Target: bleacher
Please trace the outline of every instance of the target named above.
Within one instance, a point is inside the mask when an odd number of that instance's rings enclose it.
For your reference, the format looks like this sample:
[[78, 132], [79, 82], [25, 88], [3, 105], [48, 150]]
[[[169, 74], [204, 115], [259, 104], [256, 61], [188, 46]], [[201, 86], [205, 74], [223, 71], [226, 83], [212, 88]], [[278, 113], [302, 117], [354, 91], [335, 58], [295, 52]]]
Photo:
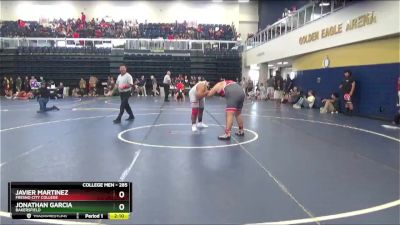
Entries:
[[164, 75], [167, 70], [170, 70], [174, 75], [179, 74], [190, 74], [190, 56], [175, 56], [171, 54], [128, 54], [124, 56], [124, 62], [130, 69], [130, 74], [137, 76], [143, 75], [148, 78], [150, 75], [154, 75], [161, 80], [161, 75]]
[[106, 55], [111, 53], [111, 49], [110, 48], [106, 48], [84, 47], [78, 48], [56, 47], [20, 47], [16, 50], [18, 54], [31, 54], [29, 55], [36, 54], [59, 54], [61, 55], [70, 54], [97, 55]]
[[38, 47], [21, 47], [13, 51], [2, 51], [0, 55], [1, 60], [0, 69], [0, 75], [4, 75], [37, 76], [42, 76], [49, 80], [53, 80], [57, 83], [62, 81], [67, 86], [76, 86], [81, 76], [88, 80], [90, 75], [106, 78], [110, 71], [110, 49], [78, 48], [60, 48]]
[[76, 86], [82, 76], [87, 79], [93, 74], [102, 81], [106, 79], [108, 75], [117, 76], [119, 64], [123, 63], [127, 65], [131, 74], [135, 77], [139, 77], [143, 75], [148, 79], [153, 74], [160, 83], [167, 70], [171, 71], [173, 77], [180, 74], [202, 76], [209, 81], [214, 82], [222, 78], [234, 80], [241, 77], [241, 57], [238, 51], [234, 50], [214, 50], [196, 51], [168, 50], [157, 53], [146, 50], [120, 50], [119, 52], [104, 48], [85, 47], [79, 48], [53, 47], [20, 47], [16, 49], [2, 49], [0, 52], [0, 76], [9, 75], [32, 76], [43, 76], [47, 80], [53, 80], [57, 83], [63, 81], [66, 86]]

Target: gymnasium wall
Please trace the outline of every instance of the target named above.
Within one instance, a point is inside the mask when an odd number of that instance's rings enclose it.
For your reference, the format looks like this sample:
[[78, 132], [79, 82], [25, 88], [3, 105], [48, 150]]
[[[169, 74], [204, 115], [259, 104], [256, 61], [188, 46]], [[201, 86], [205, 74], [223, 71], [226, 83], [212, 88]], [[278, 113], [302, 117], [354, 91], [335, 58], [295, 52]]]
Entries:
[[38, 20], [41, 18], [61, 18], [65, 19], [70, 18], [76, 18], [80, 16], [80, 12], [85, 12], [88, 20], [92, 18], [102, 18], [108, 16], [117, 20], [121, 19], [128, 20], [136, 19], [140, 22], [167, 22], [196, 21], [199, 23], [222, 24], [234, 24], [238, 32], [242, 33], [253, 32], [257, 31], [258, 17], [258, 1], [252, 1], [248, 3], [229, 2], [213, 3], [211, 0], [207, 1], [2, 1], [0, 17], [1, 20], [16, 20], [20, 19], [27, 20]]
[[[293, 31], [246, 51], [247, 57], [247, 65], [264, 63], [309, 53], [335, 47], [349, 44], [383, 37], [400, 33], [400, 16], [399, 11], [400, 5], [400, 1], [360, 1], [352, 4], [331, 14], [317, 20], [309, 23]], [[369, 24], [358, 23], [360, 17], [361, 23], [364, 15], [371, 15], [372, 11], [375, 19], [373, 23]], [[327, 29], [338, 30], [339, 25], [342, 25], [342, 31], [322, 38], [322, 33]], [[301, 43], [301, 38], [306, 37], [312, 34], [317, 34], [317, 39], [305, 43]], [[348, 22], [352, 23], [353, 20], [356, 20], [357, 24], [362, 24], [357, 28], [347, 29]]]
[[[358, 115], [383, 119], [391, 120], [396, 110], [395, 106], [397, 101], [397, 79], [400, 74], [399, 46], [400, 40], [399, 36], [392, 37], [368, 41], [324, 50], [308, 54], [295, 58], [293, 62], [293, 70], [297, 72], [297, 77], [294, 82], [305, 91], [309, 89], [315, 90], [318, 96], [322, 98], [329, 97], [331, 93], [336, 92], [340, 93], [338, 86], [343, 79], [345, 70], [351, 70], [356, 81], [356, 90], [354, 98], [356, 111]], [[323, 68], [322, 62], [327, 56], [330, 61], [329, 68]]]

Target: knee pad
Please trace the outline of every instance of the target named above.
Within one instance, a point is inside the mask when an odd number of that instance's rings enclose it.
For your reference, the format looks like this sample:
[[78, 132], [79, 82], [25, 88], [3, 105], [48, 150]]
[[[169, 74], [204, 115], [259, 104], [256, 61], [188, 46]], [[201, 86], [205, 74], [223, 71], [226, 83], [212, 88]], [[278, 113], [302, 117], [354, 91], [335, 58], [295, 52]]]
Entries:
[[199, 112], [199, 109], [197, 108], [192, 108], [192, 116], [197, 117]]

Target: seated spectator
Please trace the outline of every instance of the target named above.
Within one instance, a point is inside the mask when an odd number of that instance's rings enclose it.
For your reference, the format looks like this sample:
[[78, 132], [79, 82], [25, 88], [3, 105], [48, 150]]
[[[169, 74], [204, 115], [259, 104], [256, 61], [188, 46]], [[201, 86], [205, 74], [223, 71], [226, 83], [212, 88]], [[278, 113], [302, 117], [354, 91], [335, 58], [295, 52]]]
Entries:
[[265, 87], [263, 83], [260, 83], [258, 90], [257, 88], [258, 96], [257, 94], [258, 98], [256, 99], [262, 100], [266, 100], [267, 98], [267, 92]]
[[19, 91], [21, 92], [17, 92], [16, 95], [15, 93], [13, 99], [16, 100], [26, 100], [33, 99], [34, 97], [32, 92]]
[[330, 99], [323, 99], [322, 102], [324, 105], [325, 106], [320, 108], [320, 113], [338, 113], [339, 109], [339, 97], [338, 93], [333, 93]]
[[316, 98], [314, 92], [311, 90], [309, 90], [307, 96], [300, 97], [300, 98], [293, 106], [293, 108], [298, 109], [300, 109], [302, 107], [308, 108], [312, 108], [314, 104]]
[[281, 103], [288, 103], [293, 104], [297, 102], [301, 96], [301, 94], [297, 87], [295, 85], [288, 93], [284, 94], [283, 98], [281, 99]]
[[58, 20], [48, 21], [50, 23], [42, 24], [37, 21], [5, 21], [0, 28], [0, 33], [5, 37], [46, 37], [91, 38], [100, 38], [104, 37], [109, 38], [146, 38], [155, 39], [159, 38], [166, 39], [203, 39], [226, 40], [235, 40], [237, 36], [233, 25], [199, 24], [200, 25], [185, 22], [181, 23], [176, 22], [167, 24], [165, 23], [143, 23], [123, 21], [115, 22], [109, 17], [99, 20], [86, 21], [86, 16], [83, 14], [77, 19]]
[[256, 100], [257, 98], [257, 91], [255, 89], [251, 89], [247, 94], [247, 99], [252, 100]]
[[115, 86], [115, 82], [114, 77], [110, 76], [109, 75], [107, 82], [107, 86], [104, 91], [104, 95], [107, 96], [113, 96], [114, 89], [116, 88]]
[[109, 89], [105, 94], [106, 97], [116, 96], [119, 95], [118, 89], [115, 85], [113, 88], [114, 89]]
[[137, 95], [135, 94], [139, 95], [139, 91], [140, 92], [138, 84], [139, 84], [139, 79], [135, 78], [133, 78], [132, 94], [132, 96]]
[[182, 81], [179, 80], [179, 81], [176, 86], [176, 92], [175, 97], [176, 101], [185, 101], [184, 89], [184, 85]]
[[190, 88], [194, 86], [197, 82], [196, 80], [196, 76], [191, 76], [190, 81]]
[[97, 96], [97, 88], [96, 90], [98, 81], [97, 77], [93, 76], [90, 76], [89, 81], [89, 96]]
[[80, 92], [81, 92], [79, 88], [74, 88], [72, 91], [72, 97], [81, 97]]
[[141, 96], [147, 96], [146, 89], [145, 85], [146, 87], [146, 83], [145, 78], [144, 76], [141, 76], [140, 80], [138, 82], [138, 95]]
[[295, 86], [294, 88], [293, 86], [293, 88], [289, 94], [288, 104], [289, 103], [293, 104], [295, 103], [299, 100], [302, 95], [301, 91]]

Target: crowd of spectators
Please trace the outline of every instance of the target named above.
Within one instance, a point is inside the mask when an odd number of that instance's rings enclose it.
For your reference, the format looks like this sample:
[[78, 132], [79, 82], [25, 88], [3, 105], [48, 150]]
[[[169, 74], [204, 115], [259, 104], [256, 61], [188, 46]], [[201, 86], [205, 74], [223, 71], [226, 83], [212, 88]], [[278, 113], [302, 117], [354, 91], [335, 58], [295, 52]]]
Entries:
[[[341, 111], [340, 102], [344, 100], [345, 109], [344, 114], [352, 115], [353, 107], [352, 97], [355, 92], [355, 81], [352, 77], [350, 70], [344, 71], [344, 78], [339, 87], [341, 94], [334, 92], [327, 98], [319, 98], [313, 90], [307, 90], [306, 96], [301, 89], [293, 84], [293, 82], [288, 75], [286, 79], [282, 78], [279, 73], [266, 81], [266, 86], [262, 83], [254, 85], [251, 79], [243, 79], [241, 83], [248, 98], [256, 100], [273, 100], [281, 104], [292, 104], [294, 109], [307, 108], [319, 108], [320, 113], [337, 113]], [[46, 81], [41, 75], [38, 79], [34, 76], [5, 76], [0, 79], [0, 95], [4, 96], [8, 99], [13, 99], [26, 100], [35, 98], [38, 94], [41, 84], [45, 84], [50, 91], [53, 98], [64, 98], [64, 86], [62, 81], [57, 87], [53, 80]], [[82, 77], [77, 84], [72, 90], [72, 97], [93, 96], [97, 96], [101, 95], [110, 96], [114, 96], [119, 95], [118, 90], [115, 84], [115, 78], [109, 75], [103, 91], [100, 87], [101, 81], [95, 76], [90, 76], [87, 81]], [[204, 80], [204, 77], [192, 75], [179, 74], [171, 78], [170, 93], [177, 101], [179, 92], [183, 94], [183, 98], [196, 83]], [[132, 95], [147, 96], [148, 90], [152, 96], [156, 96], [160, 95], [160, 86], [153, 74], [148, 78], [142, 75], [140, 78], [134, 78], [134, 85], [132, 88]], [[398, 97], [398, 101], [396, 106], [400, 108], [400, 78], [399, 76], [397, 85]], [[396, 113], [393, 122], [395, 124], [400, 124], [400, 109]]]
[[21, 20], [15, 21], [1, 21], [0, 36], [5, 37], [45, 37], [62, 38], [66, 37], [71, 38], [139, 38], [156, 39], [160, 38], [167, 39], [185, 39], [208, 40], [237, 40], [237, 36], [234, 25], [220, 24], [201, 24], [189, 23], [185, 21], [182, 23], [174, 22], [176, 23], [148, 23], [146, 19], [145, 23], [140, 23], [136, 20], [115, 21], [109, 18], [98, 19], [93, 18], [87, 21], [85, 13], [81, 13], [80, 18], [74, 18], [65, 20], [61, 19], [55, 19], [51, 21], [42, 22], [34, 21], [25, 21]]
[[[276, 75], [269, 78], [266, 82], [266, 87], [261, 83], [254, 86], [253, 82], [249, 79], [243, 79], [242, 84], [244, 90], [249, 99], [262, 100], [272, 100], [280, 104], [291, 104], [296, 109], [307, 108], [305, 109], [319, 108], [321, 113], [338, 113], [340, 111], [340, 101], [342, 100], [344, 104], [344, 113], [348, 115], [352, 115], [353, 109], [353, 96], [355, 92], [355, 81], [352, 76], [351, 71], [347, 70], [344, 73], [344, 78], [338, 87], [341, 94], [340, 96], [338, 92], [334, 92], [327, 98], [322, 98], [316, 94], [314, 90], [307, 90], [305, 92], [295, 85], [288, 74], [284, 80], [278, 70]], [[399, 90], [400, 88], [400, 77], [399, 79]]]
[[12, 77], [14, 76], [3, 76], [0, 81], [0, 95], [4, 96], [8, 99], [23, 100], [27, 100], [32, 99], [38, 95], [38, 92], [41, 86], [44, 85], [48, 88], [51, 96], [49, 96], [56, 99], [64, 97], [64, 86], [61, 81], [56, 88], [55, 82], [52, 80], [46, 81], [41, 75], [38, 79], [34, 76], [28, 77], [30, 76], [25, 76], [24, 78], [20, 76]]
[[[134, 78], [134, 84], [132, 88], [132, 94], [139, 96], [147, 96], [148, 94], [154, 96], [160, 96], [160, 85], [154, 75], [147, 78], [143, 75], [139, 78]], [[203, 76], [197, 76], [193, 75], [189, 77], [188, 75], [183, 74], [179, 74], [176, 76], [171, 78], [170, 92], [174, 97], [178, 90], [182, 90], [182, 93], [187, 97], [189, 89], [195, 85], [199, 81], [205, 80]], [[105, 88], [104, 95], [107, 96], [115, 96], [119, 94], [118, 89], [115, 85], [115, 79], [113, 76], [109, 76], [107, 80], [107, 87]], [[82, 77], [80, 83], [84, 82]], [[84, 91], [79, 92], [84, 94]], [[82, 86], [86, 86], [83, 83]]]
[[[4, 96], [8, 99], [18, 99], [23, 100], [32, 99], [37, 96], [37, 91], [40, 87], [42, 83], [46, 83], [47, 87], [51, 90], [51, 98], [64, 98], [64, 87], [63, 82], [56, 83], [52, 80], [47, 80], [41, 76], [37, 78], [34, 76], [14, 76], [6, 75], [0, 79], [0, 96]], [[103, 82], [94, 75], [90, 75], [88, 79], [81, 77], [79, 81], [70, 90], [73, 97], [91, 96], [93, 97], [102, 95], [107, 96], [119, 96], [118, 89], [115, 84], [116, 79], [112, 76], [108, 76], [106, 81]], [[132, 95], [147, 96], [147, 92], [154, 96], [160, 95], [160, 87], [154, 75], [147, 77], [143, 75], [138, 78], [134, 78], [134, 85], [132, 88]], [[190, 76], [183, 74], [179, 74], [171, 78], [170, 90], [172, 95], [175, 95], [177, 89], [182, 89], [183, 93], [187, 95], [188, 90], [198, 82], [204, 80], [204, 77], [194, 75]]]

